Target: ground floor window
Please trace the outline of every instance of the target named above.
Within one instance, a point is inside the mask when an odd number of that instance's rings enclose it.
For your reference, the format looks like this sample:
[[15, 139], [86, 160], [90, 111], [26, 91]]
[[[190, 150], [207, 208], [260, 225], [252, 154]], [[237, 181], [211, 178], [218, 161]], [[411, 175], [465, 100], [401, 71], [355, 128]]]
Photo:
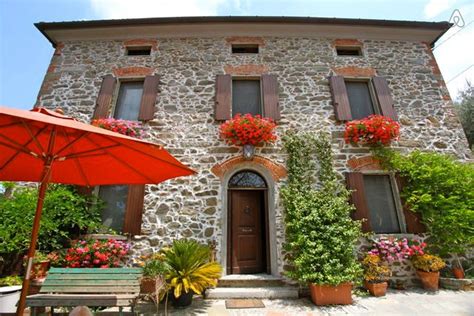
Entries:
[[126, 210], [127, 203], [128, 189], [128, 185], [110, 185], [108, 186], [101, 186], [99, 189], [99, 196], [106, 204], [101, 214], [102, 218], [102, 223], [107, 227], [109, 227], [118, 232], [122, 232], [123, 230]]
[[400, 211], [397, 207], [396, 201], [399, 197], [393, 187], [394, 182], [389, 175], [364, 175], [363, 177], [365, 189], [365, 193], [369, 214], [371, 227], [374, 232], [379, 233], [400, 233], [402, 229], [400, 222]]

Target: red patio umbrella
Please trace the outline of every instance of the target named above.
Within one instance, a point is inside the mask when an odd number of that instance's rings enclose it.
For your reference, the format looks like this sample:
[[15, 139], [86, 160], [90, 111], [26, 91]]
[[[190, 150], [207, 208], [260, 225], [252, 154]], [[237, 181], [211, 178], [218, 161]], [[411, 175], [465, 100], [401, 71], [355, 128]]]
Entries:
[[195, 172], [181, 163], [171, 155], [161, 146], [82, 123], [70, 117], [42, 108], [38, 108], [28, 111], [0, 107], [0, 181], [27, 181], [40, 182], [39, 196], [32, 231], [31, 242], [27, 257], [28, 263], [20, 300], [18, 306], [17, 315], [22, 315], [29, 284], [31, 266], [35, 251], [45, 193], [49, 182], [87, 186], [118, 184], [135, 184], [158, 183], [171, 178], [193, 174]]

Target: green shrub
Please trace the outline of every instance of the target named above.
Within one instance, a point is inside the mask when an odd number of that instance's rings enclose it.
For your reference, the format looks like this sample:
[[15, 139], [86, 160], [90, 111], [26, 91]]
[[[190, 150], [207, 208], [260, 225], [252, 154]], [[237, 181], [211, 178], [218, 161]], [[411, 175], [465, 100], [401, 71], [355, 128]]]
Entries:
[[[96, 197], [79, 195], [72, 186], [51, 185], [46, 194], [42, 216], [37, 248], [45, 252], [63, 248], [69, 239], [89, 230], [96, 230], [101, 226], [100, 211], [103, 205]], [[0, 254], [21, 253], [28, 249], [30, 241], [32, 225], [37, 203], [37, 189], [26, 187], [16, 187], [10, 198], [0, 196]]]
[[350, 215], [353, 209], [348, 200], [350, 193], [337, 177], [332, 165], [332, 154], [329, 140], [325, 134], [297, 134], [289, 133], [283, 138], [285, 147], [288, 154], [288, 183], [281, 191], [283, 203], [285, 207], [286, 239], [285, 249], [288, 253], [287, 258], [292, 266], [290, 270], [286, 272], [288, 276], [302, 283], [310, 283], [335, 285], [346, 282], [350, 282], [361, 275], [362, 270], [356, 258], [355, 251], [355, 244], [361, 234], [360, 227], [360, 222], [351, 220]]
[[474, 165], [469, 163], [461, 163], [456, 161], [450, 156], [438, 153], [414, 151], [408, 155], [403, 155], [388, 149], [378, 149], [375, 153], [382, 161], [385, 167], [399, 172], [406, 182], [402, 190], [401, 195], [409, 205], [411, 210], [420, 214], [430, 236], [428, 244], [432, 247], [432, 251], [436, 252], [443, 256], [449, 253], [461, 254], [474, 246]]

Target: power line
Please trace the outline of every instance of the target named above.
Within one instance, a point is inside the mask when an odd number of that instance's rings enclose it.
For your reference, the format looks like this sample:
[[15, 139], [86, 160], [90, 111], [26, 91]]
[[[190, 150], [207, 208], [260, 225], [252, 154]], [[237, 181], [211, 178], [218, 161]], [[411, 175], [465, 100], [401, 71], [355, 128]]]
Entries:
[[468, 70], [474, 66], [474, 64], [471, 64], [471, 65], [456, 75], [446, 82], [446, 84], [450, 82], [458, 77]]
[[446, 39], [441, 42], [432, 49], [433, 51], [450, 39], [461, 31], [464, 30], [470, 26], [468, 25], [471, 25], [474, 21], [474, 20], [472, 21], [471, 21], [463, 27], [458, 30]]

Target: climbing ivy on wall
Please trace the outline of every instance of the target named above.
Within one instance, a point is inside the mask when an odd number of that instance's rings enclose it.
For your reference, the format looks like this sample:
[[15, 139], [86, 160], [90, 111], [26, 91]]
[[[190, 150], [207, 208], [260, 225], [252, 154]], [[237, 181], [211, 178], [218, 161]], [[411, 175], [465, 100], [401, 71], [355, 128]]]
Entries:
[[352, 281], [360, 275], [361, 269], [355, 255], [355, 245], [361, 234], [360, 227], [360, 222], [351, 220], [350, 215], [354, 208], [348, 201], [350, 192], [346, 189], [334, 170], [332, 163], [332, 152], [329, 137], [325, 134], [299, 133], [289, 132], [283, 138], [285, 148], [288, 155], [287, 165], [288, 173], [288, 182], [282, 189], [281, 194], [285, 209], [286, 237], [285, 249], [287, 253], [287, 257], [292, 267], [285, 273], [290, 277], [302, 283], [330, 284], [334, 285]]

